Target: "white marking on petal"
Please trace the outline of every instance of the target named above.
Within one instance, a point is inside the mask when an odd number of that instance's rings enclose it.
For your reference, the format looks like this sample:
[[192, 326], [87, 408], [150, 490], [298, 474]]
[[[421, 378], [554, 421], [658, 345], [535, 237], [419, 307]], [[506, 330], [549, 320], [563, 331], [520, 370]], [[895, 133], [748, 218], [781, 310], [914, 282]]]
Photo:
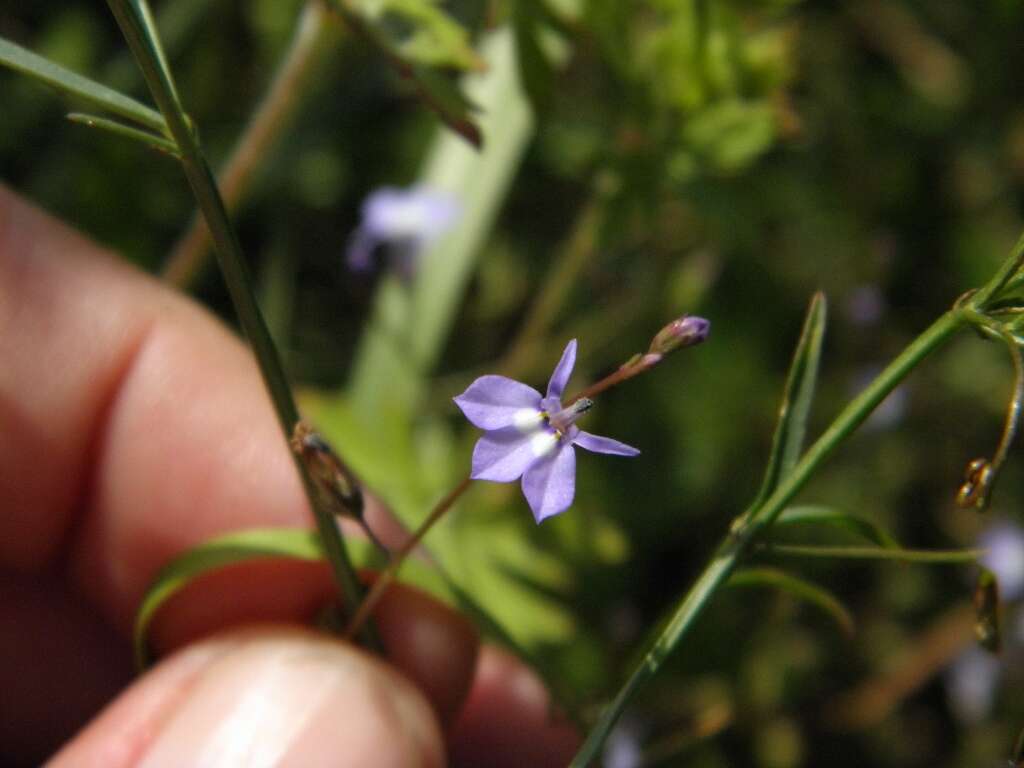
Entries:
[[553, 432], [541, 431], [531, 439], [531, 448], [535, 456], [539, 458], [545, 456], [554, 449], [558, 442], [558, 436]]
[[544, 417], [542, 412], [536, 409], [530, 408], [524, 408], [517, 411], [513, 417], [513, 424], [517, 430], [524, 433], [532, 431], [542, 423]]

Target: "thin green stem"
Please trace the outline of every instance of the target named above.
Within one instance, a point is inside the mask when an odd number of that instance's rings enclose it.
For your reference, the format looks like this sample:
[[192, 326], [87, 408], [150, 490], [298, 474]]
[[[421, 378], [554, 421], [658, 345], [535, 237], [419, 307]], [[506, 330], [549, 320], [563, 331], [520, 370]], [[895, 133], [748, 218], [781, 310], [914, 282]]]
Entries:
[[[183, 110], [169, 70], [160, 51], [145, 0], [108, 0], [108, 4], [140, 67], [151, 93], [166, 121], [171, 135], [178, 147], [184, 172], [215, 243], [218, 261], [241, 326], [250, 342], [286, 440], [290, 438], [299, 416], [288, 382], [275, 347], [256, 300], [253, 285], [240, 245], [230, 224], [224, 204], [190, 121]], [[347, 553], [338, 525], [329, 511], [321, 507], [317, 488], [299, 458], [294, 457], [314, 514], [318, 530], [335, 578], [349, 606], [354, 609], [361, 601], [362, 589]]]
[[722, 586], [763, 531], [767, 529], [804, 485], [812, 474], [926, 356], [945, 343], [969, 321], [961, 310], [951, 310], [943, 315], [916, 339], [859, 395], [844, 409], [820, 438], [808, 449], [792, 471], [760, 507], [750, 509], [741, 517], [716, 551], [709, 564], [683, 598], [667, 625], [611, 702], [606, 707], [571, 764], [571, 768], [583, 768], [593, 761], [625, 706], [637, 689], [653, 676], [664, 660], [691, 628], [717, 590]]

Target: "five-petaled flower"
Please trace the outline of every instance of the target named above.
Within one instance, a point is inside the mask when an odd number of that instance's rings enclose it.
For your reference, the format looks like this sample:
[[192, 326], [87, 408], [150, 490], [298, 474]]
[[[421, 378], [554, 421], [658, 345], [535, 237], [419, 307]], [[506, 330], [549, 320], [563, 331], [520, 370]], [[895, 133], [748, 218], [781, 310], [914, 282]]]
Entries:
[[454, 400], [470, 422], [486, 431], [474, 448], [471, 478], [510, 483], [522, 477], [522, 489], [537, 522], [565, 511], [572, 503], [575, 491], [575, 445], [594, 452], [626, 456], [638, 456], [639, 450], [618, 441], [588, 433], [575, 426], [577, 418], [592, 406], [592, 401], [581, 397], [563, 408], [561, 397], [575, 364], [577, 341], [572, 339], [567, 346], [549, 381], [546, 397], [527, 385], [504, 376], [488, 375], [478, 378]]
[[461, 206], [453, 196], [418, 185], [407, 190], [393, 187], [383, 187], [370, 194], [363, 203], [361, 224], [353, 233], [348, 245], [346, 258], [349, 267], [359, 272], [370, 268], [372, 255], [377, 248], [386, 246], [395, 268], [404, 278], [411, 278], [417, 266], [417, 262], [423, 250], [454, 225], [460, 214]]

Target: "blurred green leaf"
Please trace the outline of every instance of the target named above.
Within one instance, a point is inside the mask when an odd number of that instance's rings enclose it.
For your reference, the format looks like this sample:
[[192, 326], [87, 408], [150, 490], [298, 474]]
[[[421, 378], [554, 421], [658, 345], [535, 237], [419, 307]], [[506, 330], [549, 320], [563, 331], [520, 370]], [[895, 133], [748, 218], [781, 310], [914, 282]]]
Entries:
[[179, 157], [179, 153], [175, 143], [163, 137], [114, 120], [107, 119], [99, 116], [81, 113], [70, 113], [67, 117], [72, 122], [110, 132], [123, 137], [138, 141], [150, 147], [173, 157]]
[[734, 572], [727, 583], [728, 586], [756, 587], [765, 586], [781, 589], [818, 607], [831, 617], [845, 634], [852, 635], [854, 631], [854, 621], [851, 613], [833, 593], [818, 585], [779, 569], [767, 567], [743, 568]]
[[[320, 562], [325, 558], [319, 537], [315, 531], [303, 529], [271, 528], [236, 531], [209, 540], [183, 553], [162, 568], [147, 589], [136, 614], [133, 636], [133, 641], [137, 665], [143, 669], [151, 660], [147, 640], [147, 634], [154, 616], [167, 601], [194, 580], [211, 571], [254, 560], [281, 558]], [[404, 564], [403, 573], [419, 587], [449, 603], [457, 597], [446, 587], [444, 578], [416, 558], [411, 558]], [[346, 543], [355, 561], [362, 565], [373, 562], [379, 554], [372, 544], [364, 539], [348, 537]]]
[[166, 123], [158, 112], [123, 94], [65, 68], [8, 40], [0, 38], [0, 64], [26, 75], [33, 77], [62, 92], [82, 99], [96, 106], [138, 123], [162, 134], [167, 135]]
[[208, 571], [251, 560], [281, 557], [311, 561], [324, 559], [319, 539], [314, 531], [290, 529], [254, 529], [231, 533], [206, 541], [181, 555], [162, 568], [147, 589], [136, 614], [133, 636], [136, 659], [139, 668], [143, 668], [149, 663], [150, 657], [147, 645], [147, 633], [152, 619], [163, 604], [192, 581]]
[[487, 65], [470, 45], [467, 31], [429, 0], [328, 0], [329, 7], [336, 11], [348, 24], [381, 51], [396, 70], [411, 81], [422, 101], [450, 128], [477, 148], [482, 144], [481, 132], [472, 116], [473, 105], [454, 82], [436, 69], [445, 67], [467, 70], [483, 70]]
[[790, 368], [784, 391], [768, 464], [761, 488], [751, 508], [756, 510], [775, 490], [799, 459], [806, 434], [807, 421], [814, 395], [826, 322], [826, 300], [824, 294], [816, 293], [812, 298]]
[[682, 136], [687, 146], [714, 170], [729, 173], [738, 171], [749, 165], [772, 146], [776, 135], [776, 119], [771, 105], [764, 102], [753, 102], [730, 99], [711, 104], [686, 120], [682, 129]]
[[550, 14], [546, 10], [543, 0], [518, 0], [511, 7], [511, 20], [515, 39], [520, 78], [524, 89], [535, 111], [539, 111], [545, 108], [551, 98], [553, 86], [554, 68], [542, 44], [542, 37], [549, 28]]
[[821, 524], [838, 527], [857, 535], [883, 548], [900, 549], [898, 542], [882, 528], [873, 522], [828, 506], [808, 505], [789, 508], [783, 511], [775, 521], [772, 526], [787, 526], [807, 524]]
[[470, 45], [467, 31], [441, 8], [435, 0], [343, 0], [348, 8], [373, 24], [378, 33], [387, 41], [388, 46], [406, 60], [434, 67], [452, 67], [460, 69], [480, 69], [484, 66], [480, 57]]

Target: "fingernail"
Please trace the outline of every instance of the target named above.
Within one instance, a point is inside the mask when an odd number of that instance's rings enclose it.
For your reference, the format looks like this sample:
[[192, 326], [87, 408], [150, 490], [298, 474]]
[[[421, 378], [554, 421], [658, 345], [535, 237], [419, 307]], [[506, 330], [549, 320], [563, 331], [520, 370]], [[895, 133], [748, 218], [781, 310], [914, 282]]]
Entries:
[[239, 636], [237, 647], [217, 657], [181, 696], [139, 763], [147, 768], [185, 765], [206, 767], [306, 765], [441, 766], [444, 761], [441, 735], [434, 715], [422, 695], [398, 673], [351, 647], [298, 630], [261, 630]]

